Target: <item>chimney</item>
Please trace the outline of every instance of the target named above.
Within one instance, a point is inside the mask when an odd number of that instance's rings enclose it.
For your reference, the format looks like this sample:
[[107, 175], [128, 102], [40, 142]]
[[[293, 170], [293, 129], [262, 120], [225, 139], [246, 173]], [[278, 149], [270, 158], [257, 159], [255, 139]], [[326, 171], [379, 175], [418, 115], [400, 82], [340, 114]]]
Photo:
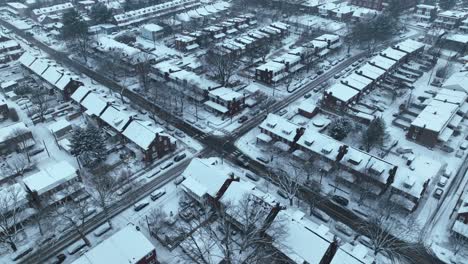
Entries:
[[264, 231], [270, 227], [274, 220], [277, 216], [281, 210], [285, 210], [286, 208], [285, 206], [281, 206], [280, 203], [276, 203], [275, 206], [273, 206], [270, 212], [266, 218], [263, 227], [263, 231]]
[[343, 145], [339, 147], [338, 153], [336, 157], [336, 161], [339, 162], [343, 159], [344, 155], [348, 152], [348, 147], [347, 145]]
[[235, 182], [239, 182], [240, 181], [239, 177], [236, 177], [232, 175], [227, 179], [226, 179], [224, 183], [219, 190], [216, 195], [215, 198], [216, 201], [219, 201], [226, 191], [232, 182], [237, 181]]

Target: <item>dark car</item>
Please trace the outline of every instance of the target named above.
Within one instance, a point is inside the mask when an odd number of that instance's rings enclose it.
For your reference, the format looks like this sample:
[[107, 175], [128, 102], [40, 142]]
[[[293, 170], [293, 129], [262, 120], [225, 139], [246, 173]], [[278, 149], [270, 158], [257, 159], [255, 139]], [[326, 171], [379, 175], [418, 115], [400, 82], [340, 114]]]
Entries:
[[186, 153], [181, 153], [183, 154], [180, 154], [175, 157], [174, 156], [174, 161], [177, 162], [178, 162], [182, 160], [186, 157]]
[[238, 119], [238, 123], [243, 123], [248, 120], [248, 117], [247, 116], [243, 116]]
[[339, 204], [343, 206], [347, 206], [349, 204], [349, 200], [343, 197], [338, 195], [335, 195], [332, 197], [333, 201], [334, 201]]
[[238, 164], [244, 167], [248, 167], [249, 165], [249, 161], [242, 155], [237, 158]]
[[62, 254], [57, 255], [55, 260], [52, 262], [50, 263], [53, 264], [60, 264], [64, 262], [66, 258], [66, 255], [62, 253]]
[[318, 75], [320, 75], [324, 73], [324, 71], [323, 70], [319, 70], [315, 73]]
[[444, 191], [440, 188], [438, 188], [434, 191], [433, 196], [434, 198], [439, 199], [440, 199], [443, 194]]

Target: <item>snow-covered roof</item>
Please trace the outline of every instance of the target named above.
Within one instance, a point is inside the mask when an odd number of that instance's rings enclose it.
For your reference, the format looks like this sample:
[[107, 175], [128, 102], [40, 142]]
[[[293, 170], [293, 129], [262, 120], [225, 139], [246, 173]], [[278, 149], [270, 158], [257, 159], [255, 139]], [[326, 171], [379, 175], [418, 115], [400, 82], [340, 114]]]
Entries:
[[286, 65], [285, 64], [274, 61], [269, 61], [257, 67], [256, 70], [261, 71], [267, 71], [278, 72], [283, 71], [286, 67]]
[[430, 159], [426, 157], [419, 156], [413, 160], [410, 167], [405, 167], [401, 166], [397, 169], [394, 181], [391, 186], [395, 189], [399, 190], [407, 195], [409, 195], [417, 199], [421, 198], [426, 184], [432, 179], [436, 177], [439, 173], [443, 165], [438, 161]]
[[343, 102], [347, 103], [349, 102], [359, 94], [359, 91], [355, 89], [345, 85], [341, 83], [336, 83], [326, 90], [326, 93]]
[[424, 109], [413, 121], [411, 124], [413, 126], [423, 128], [439, 133], [446, 127], [456, 113], [459, 107], [456, 104], [448, 103], [436, 100], [432, 100]]
[[200, 5], [198, 1], [193, 0], [175, 0], [147, 7], [135, 10], [128, 11], [120, 14], [114, 15], [114, 19], [119, 26], [125, 26], [140, 22], [151, 18], [155, 18], [166, 14], [180, 10], [184, 10], [186, 5], [192, 7]]
[[443, 88], [438, 91], [438, 92], [434, 98], [434, 99], [439, 101], [446, 102], [459, 105], [459, 106], [463, 105], [466, 101], [467, 97], [467, 93], [463, 91], [452, 89]]
[[376, 80], [383, 76], [385, 74], [385, 70], [383, 70], [372, 65], [368, 63], [361, 67], [357, 70], [355, 72], [359, 74], [375, 81]]
[[466, 34], [450, 34], [446, 36], [446, 40], [450, 40], [454, 42], [457, 42], [463, 44], [468, 44], [468, 35]]
[[[295, 263], [320, 263], [329, 250], [333, 238], [327, 235], [329, 229], [322, 225], [321, 226], [305, 218], [296, 217], [284, 211], [280, 211], [275, 220], [278, 219], [284, 223], [286, 235], [279, 241], [274, 241], [274, 246]], [[269, 229], [267, 233], [271, 230]]]
[[123, 132], [123, 135], [144, 150], [147, 150], [154, 141], [159, 133], [162, 133], [164, 130], [160, 127], [155, 127], [153, 124], [139, 121], [133, 120], [127, 127]]
[[118, 50], [121, 50], [124, 54], [122, 55], [130, 57], [135, 55], [142, 51], [138, 49], [130, 46], [121, 42], [115, 40], [107, 36], [100, 36], [97, 40], [97, 44], [96, 48], [101, 51], [106, 52]]
[[35, 9], [32, 11], [34, 15], [38, 16], [47, 14], [54, 13], [62, 12], [66, 10], [71, 9], [73, 8], [73, 4], [69, 2], [68, 3], [60, 4], [47, 7], [46, 7]]
[[138, 263], [148, 255], [151, 253], [156, 254], [154, 253], [155, 247], [140, 231], [137, 231], [135, 225], [129, 224], [109, 237], [99, 244], [85, 253], [71, 264], [100, 264], [104, 263], [121, 264], [134, 264]]
[[235, 100], [241, 100], [243, 97], [244, 96], [240, 93], [233, 90], [229, 88], [223, 87], [219, 87], [221, 88], [218, 88], [209, 92], [209, 96], [211, 96], [215, 98], [218, 98], [222, 100], [227, 102]]
[[406, 57], [407, 55], [408, 54], [402, 51], [398, 50], [397, 50], [391, 47], [388, 48], [384, 50], [385, 51], [380, 52], [380, 55], [391, 59], [396, 61], [400, 61]]
[[63, 118], [56, 121], [49, 125], [48, 124], [48, 129], [53, 133], [54, 133], [63, 129], [71, 126], [71, 123], [64, 118]]
[[193, 72], [188, 71], [184, 70], [180, 70], [180, 71], [173, 72], [169, 74], [169, 78], [179, 81], [186, 81], [188, 84], [196, 87], [203, 90], [210, 90], [220, 86], [219, 84], [215, 82], [205, 78]]
[[0, 128], [0, 143], [2, 143], [6, 141], [12, 137], [17, 131], [22, 131], [25, 133], [31, 132], [30, 131], [30, 130], [23, 122], [19, 122], [17, 123], [8, 125]]
[[315, 40], [322, 41], [328, 42], [327, 41], [333, 42], [338, 40], [341, 38], [337, 35], [331, 34], [324, 34], [320, 36], [315, 38]]
[[462, 11], [456, 10], [446, 10], [446, 11], [438, 13], [438, 17], [450, 18], [454, 18], [459, 19], [463, 18], [467, 16], [467, 13]]
[[274, 134], [279, 137], [286, 139], [288, 142], [292, 142], [296, 134], [296, 129], [297, 131], [298, 126], [279, 116], [274, 114], [269, 114], [265, 120], [261, 123], [259, 127], [268, 131], [273, 134]]
[[142, 26], [142, 29], [150, 32], [159, 32], [163, 30], [163, 27], [160, 26], [156, 24], [152, 23], [148, 24], [146, 24]]
[[5, 3], [9, 6], [15, 9], [24, 9], [28, 8], [27, 6], [22, 3], [18, 2], [7, 2], [9, 3]]
[[19, 59], [20, 63], [25, 67], [29, 69], [53, 86], [58, 89], [63, 91], [66, 86], [72, 81], [78, 79], [75, 75], [55, 63], [57, 62], [47, 59], [38, 57], [26, 51]]
[[433, 10], [431, 9], [436, 9], [437, 7], [432, 5], [422, 4], [418, 4], [417, 7], [419, 9], [429, 9]]
[[84, 97], [88, 95], [91, 91], [90, 89], [85, 86], [79, 86], [71, 96], [71, 100], [72, 99], [76, 102], [80, 104]]
[[410, 39], [408, 39], [395, 45], [394, 48], [410, 54], [423, 48], [424, 48], [425, 45], [423, 43]]
[[352, 74], [348, 76], [341, 80], [341, 84], [342, 83], [351, 87], [359, 91], [362, 91], [374, 82], [372, 80], [361, 75], [357, 74], [354, 71]]
[[100, 115], [100, 119], [110, 126], [114, 128], [116, 131], [121, 132], [132, 118], [136, 114], [128, 112], [118, 106], [114, 105], [111, 105], [105, 109], [104, 112]]
[[370, 250], [365, 246], [359, 243], [355, 245], [351, 245], [349, 242], [345, 244], [340, 246], [334, 256], [330, 264], [370, 264], [374, 263], [375, 259], [370, 253]]
[[468, 71], [460, 71], [453, 74], [444, 82], [443, 86], [444, 88], [457, 89], [465, 92], [468, 93]]
[[224, 170], [221, 166], [215, 164], [213, 165], [211, 159], [203, 159], [197, 158], [192, 160], [188, 166], [181, 175], [186, 178], [181, 184], [182, 188], [183, 188], [190, 193], [195, 195], [199, 198], [201, 198], [205, 195], [210, 195], [208, 196], [214, 197], [224, 183], [227, 178], [228, 180], [228, 172]]
[[100, 116], [103, 111], [107, 106], [108, 102], [101, 97], [97, 93], [91, 92], [82, 100], [81, 104], [87, 111], [85, 112], [89, 115], [91, 115]]
[[386, 57], [384, 57], [380, 55], [376, 56], [369, 61], [370, 64], [382, 69], [386, 71], [390, 70], [397, 62], [393, 60]]
[[55, 163], [48, 167], [43, 169], [36, 173], [29, 176], [23, 178], [23, 183], [32, 191], [36, 191], [40, 195], [53, 189], [61, 185], [74, 179], [77, 175], [77, 169], [71, 165], [66, 161], [60, 161]]

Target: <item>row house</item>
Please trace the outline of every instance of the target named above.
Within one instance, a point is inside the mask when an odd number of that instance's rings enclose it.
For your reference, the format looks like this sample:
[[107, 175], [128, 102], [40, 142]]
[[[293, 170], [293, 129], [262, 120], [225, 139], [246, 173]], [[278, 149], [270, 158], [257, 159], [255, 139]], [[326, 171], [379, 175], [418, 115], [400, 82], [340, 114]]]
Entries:
[[21, 56], [24, 51], [23, 50], [17, 41], [13, 40], [10, 38], [3, 35], [0, 35], [0, 63], [5, 63], [16, 60]]
[[352, 0], [349, 2], [353, 5], [366, 8], [382, 11], [382, 10], [384, 7], [385, 0]]
[[191, 36], [179, 35], [177, 35], [175, 41], [175, 45], [176, 49], [183, 51], [191, 51], [201, 46], [197, 43], [197, 38]]
[[72, 73], [61, 67], [54, 61], [36, 56], [29, 52], [25, 52], [19, 59], [19, 61], [26, 70], [32, 74], [36, 75], [42, 79], [50, 90], [57, 91], [60, 93], [64, 100], [69, 100], [71, 95], [78, 88], [84, 84], [80, 81], [79, 81], [77, 76]]
[[349, 21], [353, 18], [353, 14], [354, 14], [356, 8], [352, 6], [346, 5], [342, 5], [329, 11], [329, 17], [335, 20], [342, 21]]
[[[304, 212], [282, 206], [279, 200], [274, 196], [259, 190], [254, 184], [229, 175], [231, 171], [216, 158], [202, 159], [197, 158], [192, 160], [182, 174], [186, 179], [181, 183], [181, 187], [185, 194], [201, 204], [215, 206], [223, 210], [229, 222], [241, 230], [246, 230], [245, 224], [247, 220], [231, 209], [243, 204], [244, 199], [255, 204], [255, 208], [260, 208], [257, 213], [259, 221], [254, 224], [255, 227], [264, 231], [265, 238], [271, 239], [271, 249], [279, 253], [276, 257], [282, 263], [321, 263], [340, 264], [344, 263], [369, 264], [374, 264], [374, 258], [363, 245], [354, 246], [346, 243], [340, 245], [329, 228], [307, 218]], [[273, 241], [277, 220], [284, 228], [285, 234], [280, 241]], [[310, 241], [309, 245], [314, 245], [314, 250], [297, 243], [298, 240], [303, 241]], [[180, 245], [184, 248], [184, 242]], [[231, 205], [225, 208], [227, 204]]]
[[430, 22], [434, 21], [437, 16], [438, 9], [437, 7], [432, 5], [418, 4], [415, 9], [413, 16], [413, 18], [419, 22], [429, 23]]
[[81, 255], [71, 263], [74, 264], [100, 264], [104, 261], [108, 263], [145, 264], [157, 264], [158, 262], [156, 249], [150, 240], [148, 240], [144, 234], [140, 231], [138, 227], [132, 224], [129, 224], [113, 234], [86, 252]]
[[[289, 147], [289, 152], [293, 152], [299, 150], [338, 165], [344, 172], [339, 173], [339, 180], [348, 185], [359, 186], [364, 182], [370, 183], [372, 187], [366, 187], [376, 196], [381, 194], [390, 187], [394, 190], [395, 195], [405, 199], [404, 203], [412, 202], [412, 207], [402, 207], [411, 210], [418, 206], [419, 200], [423, 197], [422, 193], [427, 185], [429, 180], [434, 177], [439, 172], [441, 165], [434, 161], [434, 174], [424, 176], [424, 165], [418, 166], [418, 170], [410, 169], [410, 167], [401, 166], [397, 166], [376, 156], [345, 144], [315, 130], [305, 128], [292, 123], [286, 119], [274, 114], [269, 114], [259, 127], [261, 132], [256, 138], [262, 141], [267, 142], [278, 141], [282, 142]], [[408, 187], [401, 188], [401, 184], [403, 184], [408, 177], [415, 181]], [[397, 201], [400, 206], [402, 204]]]
[[466, 92], [453, 89], [443, 88], [436, 95], [425, 107], [412, 122], [407, 132], [406, 137], [428, 147], [433, 147], [440, 143], [444, 143], [448, 141], [456, 130], [460, 130], [460, 124], [463, 120], [466, 114], [467, 100], [467, 96]]
[[50, 16], [60, 16], [66, 12], [73, 9], [74, 7], [72, 3], [68, 2], [69, 3], [65, 3], [51, 6], [34, 9], [32, 11], [33, 18], [37, 20], [41, 17]]
[[193, 72], [182, 69], [175, 65], [176, 62], [172, 61], [163, 61], [154, 65], [153, 64], [151, 71], [149, 75], [152, 79], [166, 83], [170, 87], [178, 90], [197, 102], [203, 102], [207, 100], [208, 95], [209, 91], [219, 88], [221, 85], [215, 82], [205, 78]]
[[83, 187], [81, 183], [81, 177], [78, 170], [76, 168], [66, 161], [59, 161], [37, 172], [23, 178], [22, 183], [26, 191], [26, 192], [39, 199], [48, 197], [48, 203], [49, 205], [62, 202], [68, 198], [76, 195], [82, 191]]
[[458, 28], [461, 24], [461, 23], [468, 15], [468, 13], [466, 12], [455, 10], [447, 10], [449, 11], [445, 11], [438, 14], [436, 19], [433, 24], [434, 27], [450, 30]]
[[226, 37], [226, 35], [224, 32], [224, 31], [223, 27], [214, 26], [210, 26], [203, 29], [203, 32], [206, 32], [207, 36], [213, 40], [219, 40]]
[[391, 75], [399, 66], [407, 61], [411, 58], [423, 52], [424, 48], [424, 44], [413, 40], [405, 40], [391, 47], [387, 48], [351, 74], [329, 88], [324, 92], [322, 100], [322, 106], [332, 109], [337, 109], [341, 111], [356, 103], [360, 100], [362, 95], [366, 94], [388, 75]]
[[154, 125], [152, 122], [140, 120], [137, 113], [129, 111], [118, 105], [113, 101], [105, 98], [101, 95], [91, 90], [84, 86], [82, 86], [72, 95], [72, 99], [81, 106], [86, 115], [94, 121], [109, 135], [125, 143], [129, 142], [134, 144], [142, 155], [142, 160], [149, 163], [155, 160], [163, 157], [176, 149], [176, 140], [171, 136], [165, 133], [163, 129]]
[[241, 112], [245, 107], [245, 95], [228, 88], [222, 87], [208, 92], [208, 100], [204, 104], [218, 113], [222, 115], [228, 116], [232, 116], [236, 114]]
[[131, 25], [143, 23], [148, 20], [177, 13], [178, 12], [195, 8], [201, 5], [200, 1], [192, 0], [175, 0], [167, 2], [147, 7], [135, 10], [128, 11], [121, 14], [114, 15], [113, 19], [116, 25], [120, 27], [126, 27]]

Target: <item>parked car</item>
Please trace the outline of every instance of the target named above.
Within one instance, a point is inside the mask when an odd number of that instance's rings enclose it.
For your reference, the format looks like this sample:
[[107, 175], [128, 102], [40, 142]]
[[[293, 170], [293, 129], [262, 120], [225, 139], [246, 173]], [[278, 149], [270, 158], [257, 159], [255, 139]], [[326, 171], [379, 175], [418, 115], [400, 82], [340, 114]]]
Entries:
[[126, 193], [131, 190], [131, 186], [129, 185], [125, 185], [127, 186], [122, 187], [118, 190], [117, 191], [117, 195], [120, 196], [124, 195]]
[[243, 116], [238, 119], [238, 123], [243, 123], [248, 120], [248, 117], [244, 115], [245, 116]]
[[440, 179], [438, 183], [437, 182], [437, 186], [444, 187], [446, 186], [448, 179], [449, 178], [444, 177], [440, 177]]
[[66, 258], [66, 255], [62, 253], [58, 255], [57, 255], [55, 259], [50, 263], [52, 264], [60, 264], [64, 262]]
[[335, 80], [336, 79], [339, 79], [341, 77], [341, 73], [338, 73], [334, 75]]
[[99, 227], [93, 232], [94, 236], [99, 237], [106, 233], [107, 232], [112, 229], [110, 225], [107, 223]]
[[260, 156], [256, 158], [257, 160], [265, 164], [268, 164], [269, 163], [269, 159], [265, 157]]
[[248, 172], [246, 172], [245, 175], [246, 177], [254, 181], [258, 181], [260, 179], [259, 176], [256, 175]]
[[177, 177], [174, 181], [175, 185], [178, 185], [182, 183], [185, 179], [185, 178], [184, 176], [181, 176]]
[[248, 160], [247, 160], [245, 156], [241, 155], [238, 158], [237, 156], [237, 160], [238, 164], [244, 167], [248, 167], [250, 164]]
[[437, 187], [433, 194], [433, 197], [437, 199], [440, 199], [443, 194], [444, 191], [442, 190], [444, 189], [438, 188]]
[[82, 241], [80, 241], [78, 242], [69, 248], [67, 251], [69, 255], [72, 255], [76, 253], [85, 247], [86, 247], [86, 244]]
[[150, 194], [151, 200], [155, 201], [156, 200], [162, 196], [166, 193], [165, 190], [157, 190]]
[[311, 210], [311, 214], [318, 218], [319, 219], [325, 222], [329, 222], [331, 218], [330, 217], [329, 215], [322, 211], [318, 209], [315, 209], [315, 208]]
[[324, 73], [324, 71], [323, 70], [319, 70], [315, 73], [318, 75], [320, 75]]
[[310, 99], [311, 95], [312, 94], [308, 93], [304, 95], [304, 98], [308, 99], [309, 97]]
[[174, 161], [177, 162], [181, 161], [182, 160], [187, 157], [186, 153], [181, 153], [183, 154], [180, 154], [174, 157]]
[[153, 173], [148, 175], [147, 174], [147, 178], [151, 178], [155, 176], [161, 172], [161, 170], [158, 170]]
[[278, 114], [280, 116], [281, 116], [285, 115], [288, 111], [287, 109], [283, 109], [279, 111]]
[[343, 206], [347, 206], [349, 204], [349, 200], [342, 196], [336, 195], [335, 194], [332, 198], [332, 200], [339, 204]]
[[161, 165], [160, 169], [163, 170], [164, 170], [172, 166], [173, 164], [173, 162], [168, 162], [166, 163], [162, 165]]
[[354, 231], [348, 226], [341, 222], [336, 222], [335, 225], [336, 230], [348, 236], [352, 236], [354, 233]]
[[284, 190], [278, 189], [276, 193], [281, 197], [285, 199], [289, 199], [288, 198], [287, 194], [283, 191]]
[[460, 149], [458, 150], [457, 151], [455, 155], [457, 158], [462, 158], [464, 155], [464, 151]]
[[468, 149], [468, 142], [466, 141], [465, 141], [460, 145], [460, 149], [464, 150]]
[[150, 204], [147, 202], [140, 202], [135, 204], [134, 205], [134, 210], [138, 212], [139, 211], [143, 209], [144, 208]]
[[184, 133], [180, 131], [176, 131], [175, 134], [177, 136], [181, 138], [184, 138], [185, 136], [185, 134]]

